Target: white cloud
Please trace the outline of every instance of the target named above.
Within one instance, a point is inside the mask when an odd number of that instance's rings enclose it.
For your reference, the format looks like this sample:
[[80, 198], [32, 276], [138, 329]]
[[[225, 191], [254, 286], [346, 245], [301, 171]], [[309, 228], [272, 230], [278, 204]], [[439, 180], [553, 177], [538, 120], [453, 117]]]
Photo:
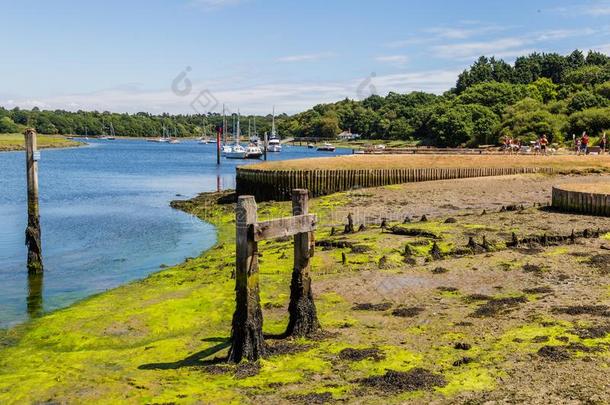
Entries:
[[436, 27], [424, 30], [427, 32], [433, 34], [440, 39], [465, 39], [482, 34], [502, 30], [502, 28], [493, 26], [481, 26], [476, 28], [454, 27]]
[[432, 47], [434, 54], [438, 57], [463, 60], [475, 58], [481, 55], [501, 55], [508, 56], [517, 55], [522, 51], [522, 47], [527, 44], [528, 41], [518, 37], [509, 37], [507, 38], [502, 38], [490, 41], [468, 42], [438, 45]]
[[584, 2], [581, 4], [557, 7], [550, 10], [567, 16], [576, 16], [583, 15], [593, 17], [601, 17], [610, 15], [610, 1], [606, 0], [591, 0], [593, 1]]
[[[357, 99], [363, 96], [359, 90], [366, 78], [354, 78], [341, 81], [313, 82], [277, 82], [253, 85], [243, 85], [230, 88], [209, 88], [201, 99], [204, 105], [200, 112], [207, 112], [212, 106], [214, 112], [220, 112], [224, 102], [230, 111], [239, 109], [246, 114], [252, 113], [265, 114], [270, 112], [271, 106], [276, 105], [278, 111], [293, 113], [303, 111], [317, 104], [337, 101], [346, 98]], [[5, 105], [11, 108], [17, 106], [28, 108], [36, 106], [46, 109], [87, 110], [109, 111], [133, 113], [143, 111], [154, 113], [195, 113], [190, 104], [205, 87], [200, 83], [193, 83], [193, 93], [183, 97], [175, 95], [170, 89], [153, 91], [136, 88], [119, 87], [90, 93], [70, 94], [31, 100], [12, 97], [12, 103], [0, 100], [0, 105]], [[386, 95], [389, 91], [404, 92], [419, 90], [440, 94], [454, 85], [459, 70], [432, 70], [424, 72], [412, 72], [388, 75], [374, 76], [364, 89], [367, 93], [373, 88], [376, 94]]]
[[408, 57], [404, 55], [387, 55], [385, 56], [379, 56], [374, 59], [377, 61], [383, 63], [391, 64], [401, 66], [406, 64], [408, 60]]
[[564, 39], [573, 37], [593, 35], [599, 31], [589, 28], [584, 28], [582, 29], [565, 29], [549, 30], [541, 32], [535, 34], [535, 39], [538, 41], [546, 41]]
[[336, 55], [332, 52], [321, 52], [323, 53], [304, 54], [296, 55], [292, 55], [280, 57], [276, 59], [279, 63], [280, 62], [290, 63], [295, 62], [316, 61], [317, 60], [329, 58]]
[[[505, 30], [507, 27], [494, 26], [490, 25], [481, 25], [480, 23], [472, 21], [462, 21], [456, 26], [441, 26], [425, 29], [419, 34], [406, 39], [389, 42], [383, 45], [388, 48], [398, 48], [429, 43], [437, 43], [446, 40], [461, 40], [492, 32]], [[477, 24], [476, 28], [471, 26]]]

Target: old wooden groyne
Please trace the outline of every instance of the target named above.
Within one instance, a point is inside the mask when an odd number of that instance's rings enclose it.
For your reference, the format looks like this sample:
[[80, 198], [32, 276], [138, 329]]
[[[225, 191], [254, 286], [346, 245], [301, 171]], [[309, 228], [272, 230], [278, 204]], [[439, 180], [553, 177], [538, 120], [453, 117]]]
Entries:
[[552, 207], [558, 210], [567, 212], [605, 216], [610, 216], [610, 186], [597, 184], [580, 184], [578, 185], [566, 185], [553, 187], [552, 192]]
[[442, 168], [352, 169], [296, 169], [274, 170], [246, 167], [237, 167], [236, 178], [236, 190], [238, 195], [253, 195], [258, 201], [279, 200], [290, 200], [292, 189], [308, 189], [313, 197], [325, 195], [354, 189], [414, 182], [495, 176], [521, 174], [540, 173], [554, 173], [554, 168], [534, 167], [482, 167]]

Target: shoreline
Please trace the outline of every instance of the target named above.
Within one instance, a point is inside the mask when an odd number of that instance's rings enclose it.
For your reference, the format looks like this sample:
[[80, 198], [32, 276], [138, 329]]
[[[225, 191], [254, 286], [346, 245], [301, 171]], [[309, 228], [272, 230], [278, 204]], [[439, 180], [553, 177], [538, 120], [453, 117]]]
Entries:
[[[359, 378], [383, 375], [386, 369], [401, 370], [424, 368], [444, 377], [446, 386], [398, 395], [365, 390], [357, 397], [372, 399], [383, 394], [391, 403], [412, 400], [456, 402], [513, 392], [522, 370], [545, 342], [530, 342], [533, 336], [546, 335], [551, 345], [563, 344], [557, 338], [568, 335], [571, 342], [582, 342], [568, 331], [574, 328], [569, 318], [546, 315], [540, 319], [554, 324], [546, 327], [526, 316], [532, 309], [553, 308], [546, 300], [566, 304], [562, 294], [595, 300], [600, 289], [572, 284], [556, 298], [528, 293], [508, 317], [471, 318], [467, 315], [482, 304], [465, 301], [472, 293], [483, 293], [496, 298], [521, 296], [530, 283], [562, 288], [554, 283], [553, 272], [536, 273], [522, 272], [519, 266], [538, 261], [530, 255], [503, 249], [503, 228], [494, 229], [507, 215], [519, 236], [531, 234], [538, 225], [556, 224], [557, 232], [570, 234], [569, 228], [581, 229], [591, 218], [561, 214], [566, 220], [558, 224], [544, 218], [549, 214], [529, 206], [522, 212], [499, 212], [498, 204], [515, 204], [527, 197], [533, 203], [547, 201], [535, 188], [558, 181], [581, 182], [582, 176], [504, 175], [501, 184], [512, 184], [499, 195], [490, 196], [495, 179], [472, 179], [404, 184], [359, 190], [311, 199], [312, 209], [321, 219], [316, 241], [347, 240], [353, 247], [315, 247], [313, 286], [320, 321], [330, 337], [287, 342], [268, 340], [271, 346], [283, 345], [285, 353], [265, 358], [256, 372], [245, 377], [233, 377], [234, 369], [214, 361], [226, 351], [234, 302], [234, 280], [230, 277], [234, 261], [234, 204], [217, 204], [218, 199], [230, 193], [202, 193], [190, 199], [172, 201], [170, 205], [215, 225], [218, 243], [196, 258], [83, 300], [68, 307], [0, 333], [0, 363], [6, 371], [0, 374], [0, 403], [4, 393], [13, 401], [32, 402], [43, 399], [72, 402], [101, 400], [132, 402], [186, 402], [238, 403], [286, 401], [289, 396], [326, 392], [335, 400], [354, 400]], [[287, 319], [286, 309], [292, 264], [290, 240], [260, 243], [261, 287], [265, 334], [282, 333]], [[397, 204], [407, 210], [414, 222], [404, 226], [443, 236], [437, 241], [444, 255], [463, 243], [465, 235], [473, 233], [477, 241], [485, 234], [496, 249], [484, 255], [427, 262], [427, 245], [422, 237], [406, 238], [378, 229], [382, 209], [395, 210]], [[593, 272], [576, 266], [563, 247], [549, 247], [540, 253], [545, 262], [561, 267], [561, 272], [589, 278]], [[367, 221], [366, 230], [350, 235], [329, 236], [330, 227], [340, 227], [348, 212], [354, 212], [357, 224]], [[290, 212], [290, 202], [258, 203], [259, 219], [281, 217]], [[425, 315], [397, 316], [386, 310], [355, 310], [353, 305], [385, 303], [396, 309], [418, 307]], [[375, 341], [381, 359], [341, 360], [343, 349], [367, 349]], [[401, 255], [404, 240], [412, 243], [414, 265], [404, 263]], [[579, 254], [597, 249], [598, 239], [591, 239], [586, 245], [571, 247]], [[507, 271], [484, 263], [513, 263], [520, 263]], [[591, 351], [587, 368], [596, 371], [598, 355]], [[466, 352], [452, 349], [456, 341], [474, 345]], [[472, 359], [468, 365], [451, 366], [465, 354]], [[50, 385], [41, 382], [49, 376], [62, 377]], [[589, 176], [598, 182], [607, 182], [607, 175]], [[422, 224], [416, 218], [427, 213], [430, 221]], [[531, 381], [543, 379], [545, 373], [537, 371]], [[455, 189], [470, 191], [455, 199]], [[432, 213], [427, 203], [433, 195], [435, 207]], [[581, 340], [589, 346], [604, 339]], [[478, 196], [480, 204], [470, 205], [471, 196]], [[447, 217], [457, 218], [457, 225], [444, 222]], [[341, 251], [346, 254], [348, 263], [341, 265]], [[456, 325], [465, 319], [477, 326]], [[537, 392], [526, 386], [528, 394], [536, 398]], [[446, 269], [444, 274], [435, 274], [436, 267]], [[515, 378], [505, 379], [504, 368]], [[487, 208], [488, 214], [480, 217], [480, 209]], [[512, 342], [513, 338], [525, 339], [525, 343]], [[555, 363], [561, 368], [574, 362]], [[380, 207], [371, 213], [371, 203]], [[389, 284], [387, 291], [377, 288]]]

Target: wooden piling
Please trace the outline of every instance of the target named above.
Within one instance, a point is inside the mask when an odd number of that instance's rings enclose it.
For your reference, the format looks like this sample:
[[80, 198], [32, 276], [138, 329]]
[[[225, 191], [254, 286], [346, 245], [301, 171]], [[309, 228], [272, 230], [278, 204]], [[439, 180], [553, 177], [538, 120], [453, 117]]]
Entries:
[[243, 358], [253, 362], [264, 355], [266, 350], [262, 332], [263, 320], [262, 310], [260, 305], [257, 243], [252, 236], [253, 228], [257, 221], [257, 209], [255, 200], [253, 196], [240, 196], [237, 203], [236, 212], [236, 307], [233, 317], [231, 339], [231, 346], [228, 357], [229, 362], [239, 363]]
[[37, 135], [34, 129], [30, 129], [25, 130], [26, 161], [27, 187], [28, 223], [25, 233], [25, 243], [28, 249], [27, 263], [28, 273], [33, 274], [42, 273], [43, 267], [39, 210], [38, 173], [38, 165], [36, 156], [37, 152]]
[[[289, 307], [289, 321], [286, 333], [287, 336], [305, 336], [310, 335], [319, 329], [319, 324], [311, 287], [310, 268], [310, 259], [313, 257], [315, 244], [313, 232], [298, 233], [294, 237], [294, 262], [290, 289], [291, 293]], [[292, 208], [293, 216], [309, 215], [308, 189], [295, 189], [292, 193]]]

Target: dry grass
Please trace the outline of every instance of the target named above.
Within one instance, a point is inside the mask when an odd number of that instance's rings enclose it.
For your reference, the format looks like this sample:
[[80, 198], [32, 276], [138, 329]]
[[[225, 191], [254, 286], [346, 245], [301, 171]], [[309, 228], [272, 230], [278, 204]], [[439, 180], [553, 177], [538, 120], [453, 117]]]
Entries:
[[355, 155], [269, 162], [248, 166], [255, 169], [280, 170], [315, 169], [388, 169], [433, 167], [438, 168], [479, 167], [549, 167], [568, 171], [590, 169], [610, 170], [610, 155], [596, 156], [524, 156], [502, 155], [480, 155], [476, 156], [462, 155]]

